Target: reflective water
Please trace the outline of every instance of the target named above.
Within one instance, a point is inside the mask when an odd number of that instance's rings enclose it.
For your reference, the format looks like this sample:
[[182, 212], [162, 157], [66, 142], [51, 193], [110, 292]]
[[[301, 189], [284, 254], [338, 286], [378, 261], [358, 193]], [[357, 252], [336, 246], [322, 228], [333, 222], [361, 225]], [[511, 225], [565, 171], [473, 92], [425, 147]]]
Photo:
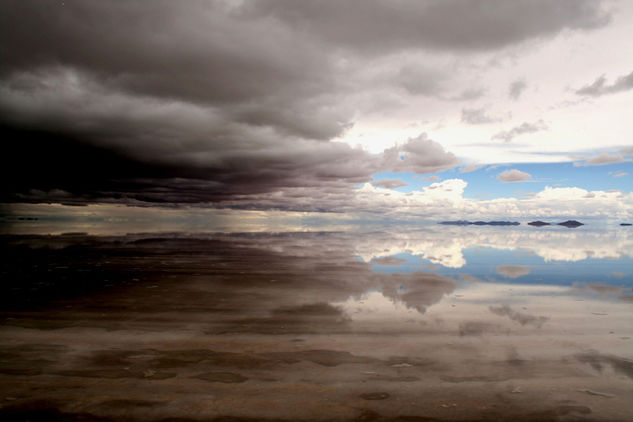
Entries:
[[0, 329], [0, 415], [33, 420], [82, 420], [89, 418], [145, 420], [210, 420], [223, 417], [251, 420], [633, 420], [633, 231], [629, 228], [423, 227], [356, 232], [132, 235], [116, 237], [64, 236], [6, 236], [2, 238], [2, 325]]

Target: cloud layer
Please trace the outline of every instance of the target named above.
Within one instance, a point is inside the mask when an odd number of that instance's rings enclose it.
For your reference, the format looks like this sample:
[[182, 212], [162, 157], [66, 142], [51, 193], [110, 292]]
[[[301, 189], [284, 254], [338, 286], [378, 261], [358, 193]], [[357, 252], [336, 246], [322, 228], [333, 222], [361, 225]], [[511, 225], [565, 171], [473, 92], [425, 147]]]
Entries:
[[[173, 100], [169, 102], [148, 97], [110, 90], [97, 80], [83, 73], [62, 68], [53, 68], [30, 74], [15, 75], [1, 88], [0, 107], [7, 117], [3, 126], [5, 136], [14, 140], [4, 156], [4, 199], [55, 200], [59, 198], [38, 197], [32, 192], [68, 192], [66, 202], [121, 199], [131, 201], [185, 203], [215, 202], [238, 195], [258, 194], [293, 188], [329, 189], [332, 194], [349, 190], [356, 184], [369, 181], [374, 173], [385, 170], [425, 173], [447, 169], [458, 164], [456, 157], [422, 134], [390, 149], [378, 157], [346, 144], [293, 135], [283, 128], [245, 123], [228, 116], [226, 110], [214, 106]], [[17, 160], [28, 160], [28, 166], [15, 166]]]
[[[555, 37], [559, 32], [586, 32], [607, 26], [613, 18], [600, 2], [585, 0], [541, 1], [437, 1], [329, 0], [317, 3], [284, 0], [245, 2], [192, 0], [183, 4], [165, 0], [120, 2], [96, 0], [50, 2], [7, 0], [0, 5], [0, 133], [7, 141], [1, 159], [1, 202], [58, 202], [77, 205], [93, 202], [136, 204], [202, 204], [215, 207], [341, 211], [354, 204], [362, 209], [379, 210], [382, 206], [368, 203], [391, 194], [371, 190], [396, 187], [399, 182], [385, 181], [359, 188], [379, 172], [434, 173], [460, 165], [456, 154], [424, 127], [413, 133], [394, 131], [379, 152], [341, 141], [360, 121], [397, 113], [411, 98], [457, 104], [464, 124], [484, 126], [501, 120], [477, 102], [489, 87], [458, 84], [441, 66], [464, 66], [459, 60]], [[463, 191], [460, 182], [448, 181], [417, 194], [426, 205], [430, 197], [444, 204]], [[543, 120], [528, 122], [492, 136], [507, 143], [518, 136], [547, 129]], [[505, 96], [521, 100], [527, 83], [515, 76], [504, 84]], [[594, 82], [594, 91], [619, 89], [628, 84], [629, 75], [609, 84]]]

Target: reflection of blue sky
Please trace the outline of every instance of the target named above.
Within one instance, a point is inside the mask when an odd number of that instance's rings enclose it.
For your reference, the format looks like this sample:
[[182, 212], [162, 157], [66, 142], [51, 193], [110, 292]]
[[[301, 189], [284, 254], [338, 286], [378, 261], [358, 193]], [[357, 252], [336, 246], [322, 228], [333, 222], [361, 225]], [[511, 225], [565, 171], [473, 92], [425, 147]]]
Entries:
[[[461, 179], [469, 183], [464, 192], [464, 198], [485, 199], [491, 199], [505, 197], [522, 197], [526, 194], [541, 192], [546, 186], [557, 187], [577, 187], [591, 191], [596, 190], [606, 191], [614, 189], [624, 192], [632, 192], [633, 162], [622, 162], [599, 166], [574, 166], [573, 161], [565, 163], [525, 163], [508, 166], [503, 165], [493, 166], [488, 165], [471, 172], [463, 173], [457, 168], [451, 169], [431, 175], [418, 175], [411, 173], [380, 172], [374, 175], [374, 180], [399, 179], [408, 184], [395, 190], [407, 192], [420, 189], [438, 181], [456, 178]], [[532, 178], [526, 181], [509, 183], [498, 180], [497, 175], [507, 169], [516, 169], [530, 174]], [[438, 180], [433, 180], [432, 176], [436, 176]]]
[[[377, 272], [384, 273], [409, 273], [418, 271], [431, 272], [458, 279], [463, 273], [487, 281], [503, 281], [504, 283], [519, 284], [569, 285], [576, 283], [600, 283], [616, 286], [629, 287], [633, 286], [633, 259], [629, 257], [624, 257], [617, 259], [606, 259], [590, 258], [573, 262], [569, 261], [547, 261], [543, 258], [526, 250], [502, 250], [489, 247], [482, 247], [478, 246], [464, 249], [463, 253], [466, 263], [462, 268], [451, 268], [435, 264], [431, 260], [407, 252], [399, 253], [391, 256], [404, 261], [397, 265], [392, 265], [378, 261], [372, 262], [372, 269]], [[528, 274], [514, 278], [501, 274], [497, 268], [504, 265], [508, 265], [524, 267], [529, 270]]]

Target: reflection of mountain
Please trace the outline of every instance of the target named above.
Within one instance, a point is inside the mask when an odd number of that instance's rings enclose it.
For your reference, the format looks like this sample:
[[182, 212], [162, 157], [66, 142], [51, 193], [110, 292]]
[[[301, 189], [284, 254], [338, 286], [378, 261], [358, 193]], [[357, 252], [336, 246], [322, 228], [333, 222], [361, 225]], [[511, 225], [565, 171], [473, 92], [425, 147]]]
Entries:
[[564, 231], [556, 228], [536, 231], [526, 228], [504, 228], [483, 227], [473, 230], [467, 228], [444, 226], [427, 226], [419, 230], [376, 233], [358, 236], [355, 240], [357, 253], [366, 263], [373, 258], [385, 257], [402, 253], [408, 253], [446, 267], [457, 268], [464, 266], [466, 262], [462, 250], [477, 247], [487, 247], [502, 250], [525, 250], [540, 256], [546, 261], [578, 261], [590, 258], [615, 259], [623, 257], [633, 257], [633, 234], [627, 231], [603, 230]]

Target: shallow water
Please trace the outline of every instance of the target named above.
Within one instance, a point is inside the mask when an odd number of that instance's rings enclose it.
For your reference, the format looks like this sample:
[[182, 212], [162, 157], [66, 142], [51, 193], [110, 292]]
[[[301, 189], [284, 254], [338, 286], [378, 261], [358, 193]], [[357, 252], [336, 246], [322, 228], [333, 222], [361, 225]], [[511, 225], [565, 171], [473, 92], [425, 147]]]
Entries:
[[429, 227], [376, 229], [376, 231], [236, 234], [163, 234], [91, 237], [87, 235], [2, 237], [2, 323], [0, 330], [0, 415], [21, 420], [162, 420], [211, 420], [226, 417], [243, 420], [633, 420], [633, 231], [626, 228]]

